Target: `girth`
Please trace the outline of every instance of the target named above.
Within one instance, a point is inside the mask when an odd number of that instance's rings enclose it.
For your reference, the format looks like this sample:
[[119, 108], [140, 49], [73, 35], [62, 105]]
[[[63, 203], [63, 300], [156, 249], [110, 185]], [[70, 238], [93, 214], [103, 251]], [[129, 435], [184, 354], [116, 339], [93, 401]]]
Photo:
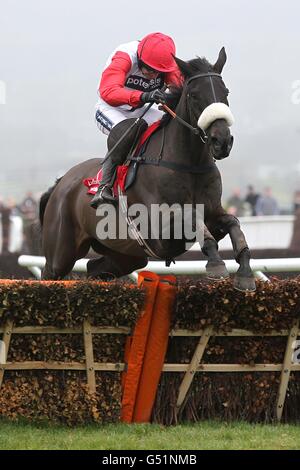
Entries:
[[139, 155], [132, 155], [129, 160], [131, 162], [135, 162], [135, 164], [141, 164], [146, 165], [159, 166], [183, 173], [198, 174], [204, 174], [216, 169], [216, 165], [214, 161], [203, 166], [199, 165], [186, 165], [171, 161], [167, 161], [163, 160], [163, 153], [165, 134], [165, 128], [162, 128], [162, 139], [160, 149], [157, 157], [148, 157], [144, 155], [145, 149], [146, 151], [148, 141], [146, 141], [143, 147], [140, 151]]
[[213, 162], [204, 166], [191, 166], [185, 165], [170, 161], [165, 161], [161, 159], [157, 158], [153, 158], [141, 156], [142, 157], [134, 157], [130, 160], [140, 164], [147, 165], [158, 166], [170, 169], [176, 171], [184, 173], [199, 174], [204, 174], [210, 172], [216, 168], [216, 164]]

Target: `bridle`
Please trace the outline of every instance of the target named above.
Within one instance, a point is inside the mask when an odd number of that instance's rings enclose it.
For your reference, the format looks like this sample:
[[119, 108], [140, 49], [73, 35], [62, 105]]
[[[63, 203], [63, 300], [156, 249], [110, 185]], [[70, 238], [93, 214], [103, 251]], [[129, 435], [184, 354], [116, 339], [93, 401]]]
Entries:
[[[208, 135], [206, 134], [205, 130], [198, 127], [194, 127], [189, 123], [183, 119], [179, 116], [172, 110], [166, 105], [163, 105], [163, 107], [170, 115], [184, 126], [190, 129], [193, 134], [199, 136], [202, 141], [205, 145], [208, 139]], [[185, 88], [189, 87], [188, 86], [193, 80], [201, 78], [209, 78], [213, 96], [213, 102], [217, 102], [216, 94], [214, 85], [212, 77], [217, 77], [223, 80], [220, 74], [213, 72], [206, 72], [208, 73], [203, 73], [195, 75], [189, 78], [185, 83]], [[190, 95], [188, 92], [186, 95], [188, 102], [190, 101]]]
[[[215, 165], [214, 160], [203, 167], [202, 165], [193, 166], [180, 164], [176, 162], [164, 161], [162, 156], [163, 154], [165, 134], [165, 129], [163, 126], [162, 131], [162, 140], [158, 157], [153, 158], [140, 154], [138, 157], [132, 156], [129, 161], [133, 161], [147, 165], [153, 165], [167, 168], [185, 173], [196, 174], [204, 174], [215, 169]], [[167, 112], [181, 124], [190, 130], [194, 135], [199, 136], [204, 145], [208, 140], [208, 136], [205, 131], [205, 130], [200, 127], [194, 127], [188, 122], [179, 116], [171, 109], [166, 105], [162, 105], [166, 112]], [[185, 92], [187, 87], [193, 80], [203, 78], [209, 78], [213, 97], [213, 102], [210, 106], [218, 102], [213, 81], [213, 76], [222, 80], [222, 78], [220, 74], [212, 72], [208, 72], [195, 75], [187, 80], [184, 85]], [[187, 92], [186, 96], [188, 101], [190, 100], [190, 94]], [[204, 113], [207, 108], [205, 108], [202, 113]]]

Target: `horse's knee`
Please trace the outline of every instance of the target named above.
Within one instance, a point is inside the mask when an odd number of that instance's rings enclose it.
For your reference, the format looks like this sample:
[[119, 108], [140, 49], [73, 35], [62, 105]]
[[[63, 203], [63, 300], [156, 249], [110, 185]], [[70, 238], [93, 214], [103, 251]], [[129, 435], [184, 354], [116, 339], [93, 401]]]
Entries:
[[234, 216], [230, 214], [225, 214], [220, 216], [219, 216], [211, 222], [208, 226], [211, 233], [217, 242], [221, 240], [235, 228], [240, 228], [240, 223], [238, 219]]
[[224, 214], [217, 219], [217, 223], [216, 225], [219, 230], [228, 233], [232, 227], [240, 227], [240, 223], [238, 219], [238, 218], [233, 215], [229, 214]]

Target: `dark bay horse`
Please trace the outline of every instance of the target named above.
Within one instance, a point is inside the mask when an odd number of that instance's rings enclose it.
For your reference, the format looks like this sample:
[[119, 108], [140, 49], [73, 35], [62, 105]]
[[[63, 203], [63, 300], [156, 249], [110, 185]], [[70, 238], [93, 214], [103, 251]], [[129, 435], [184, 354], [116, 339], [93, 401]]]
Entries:
[[[168, 123], [153, 134], [143, 155], [143, 161], [139, 163], [137, 180], [126, 192], [128, 207], [135, 203], [140, 203], [150, 210], [153, 204], [167, 204], [171, 206], [175, 203], [181, 206], [188, 204], [194, 208], [198, 204], [204, 204], [204, 235], [201, 249], [208, 259], [206, 268], [208, 276], [213, 279], [222, 279], [229, 275], [218, 251], [218, 241], [228, 233], [232, 242], [235, 258], [240, 266], [234, 278], [234, 287], [242, 291], [255, 290], [255, 281], [249, 264], [250, 252], [238, 220], [233, 216], [226, 213], [221, 204], [222, 184], [220, 174], [215, 162], [229, 156], [233, 141], [229, 128], [232, 123], [232, 116], [227, 102], [228, 91], [222, 79], [221, 74], [227, 57], [223, 47], [216, 62], [213, 66], [205, 59], [198, 58], [187, 62], [175, 59], [184, 77], [184, 82], [179, 101], [175, 110], [179, 119], [170, 119]], [[46, 263], [43, 273], [43, 279], [61, 279], [71, 271], [76, 260], [85, 257], [91, 247], [102, 257], [88, 261], [88, 276], [105, 279], [108, 274], [119, 277], [146, 266], [150, 252], [160, 259], [171, 260], [186, 251], [186, 239], [164, 238], [147, 239], [148, 252], [136, 239], [127, 239], [99, 238], [97, 230], [99, 215], [89, 205], [90, 199], [82, 182], [84, 178], [96, 175], [101, 163], [100, 159], [90, 159], [72, 168], [51, 188], [42, 196], [40, 204], [40, 218], [42, 226], [42, 240]]]

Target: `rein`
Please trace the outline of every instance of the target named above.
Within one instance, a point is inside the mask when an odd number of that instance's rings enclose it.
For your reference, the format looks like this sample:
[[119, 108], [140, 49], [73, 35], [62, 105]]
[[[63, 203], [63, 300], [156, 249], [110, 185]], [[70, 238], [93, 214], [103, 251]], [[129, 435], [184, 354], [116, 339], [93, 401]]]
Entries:
[[[171, 115], [173, 119], [177, 119], [179, 122], [190, 130], [191, 130], [194, 135], [198, 135], [203, 143], [206, 144], [208, 137], [204, 129], [198, 127], [194, 127], [186, 121], [179, 116], [172, 110], [166, 105], [162, 105], [166, 112], [167, 112]], [[213, 95], [214, 102], [217, 102], [215, 90], [213, 83], [212, 77], [217, 77], [222, 79], [221, 75], [217, 73], [211, 72], [206, 73], [198, 74], [192, 77], [190, 77], [186, 83], [186, 87], [194, 80], [200, 78], [207, 78], [209, 77]], [[188, 92], [187, 96], [188, 100], [190, 96]]]
[[177, 119], [180, 123], [192, 131], [193, 134], [198, 135], [203, 143], [205, 144], [208, 138], [208, 137], [205, 131], [197, 127], [194, 127], [186, 121], [179, 116], [172, 110], [166, 105], [162, 105], [165, 110], [171, 115], [173, 119]]

